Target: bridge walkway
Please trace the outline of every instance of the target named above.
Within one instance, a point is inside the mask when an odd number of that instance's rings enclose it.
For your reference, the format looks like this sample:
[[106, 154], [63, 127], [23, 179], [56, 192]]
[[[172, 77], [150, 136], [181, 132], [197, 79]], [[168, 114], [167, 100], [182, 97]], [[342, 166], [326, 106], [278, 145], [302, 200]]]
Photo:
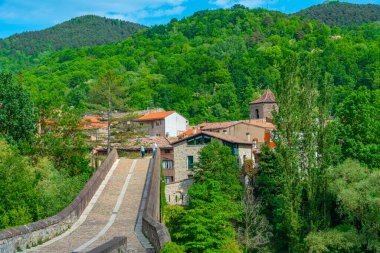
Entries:
[[50, 253], [60, 252], [86, 252], [110, 240], [116, 236], [127, 236], [128, 252], [145, 252], [134, 231], [142, 195], [149, 165], [149, 158], [141, 159], [130, 159], [122, 158], [117, 160], [109, 172], [88, 206], [79, 219], [70, 229], [61, 235], [41, 245], [26, 251], [29, 252]]

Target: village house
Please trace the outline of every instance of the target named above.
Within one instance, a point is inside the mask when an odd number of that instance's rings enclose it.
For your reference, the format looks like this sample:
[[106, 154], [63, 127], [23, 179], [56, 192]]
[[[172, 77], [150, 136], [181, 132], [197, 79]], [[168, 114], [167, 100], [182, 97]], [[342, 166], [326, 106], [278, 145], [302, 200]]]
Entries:
[[233, 136], [241, 140], [251, 141], [254, 147], [255, 148], [259, 148], [263, 143], [267, 141], [265, 138], [266, 134], [270, 134], [270, 132], [274, 129], [274, 125], [270, 122], [264, 122], [253, 120], [248, 120], [244, 121], [226, 122], [214, 123], [210, 123], [202, 124], [200, 128], [202, 131], [224, 133], [222, 134]]
[[219, 142], [224, 145], [230, 147], [232, 154], [236, 157], [238, 165], [242, 167], [245, 160], [251, 159], [256, 163], [260, 158], [260, 146], [265, 142], [269, 143], [270, 147], [274, 149], [275, 145], [271, 138], [271, 133], [275, 128], [272, 122], [272, 114], [273, 110], [278, 110], [274, 94], [267, 88], [262, 96], [258, 99], [250, 103], [250, 119], [237, 121], [210, 123], [204, 123], [180, 133], [178, 140], [170, 143], [173, 149], [173, 162], [168, 170], [163, 166], [166, 177], [166, 201], [170, 204], [186, 205], [188, 201], [187, 191], [193, 182], [192, 178], [194, 165], [198, 160], [200, 150], [208, 143], [214, 140]]
[[132, 121], [140, 125], [142, 129], [148, 132], [150, 137], [157, 136], [176, 137], [181, 132], [186, 131], [188, 123], [188, 120], [181, 115], [175, 111], [167, 111], [163, 112], [149, 113]]
[[[236, 161], [240, 168], [242, 167], [245, 160], [250, 159], [254, 159], [252, 153], [252, 141], [242, 140], [232, 136], [221, 133], [204, 131], [200, 132], [198, 131], [192, 135], [188, 136], [171, 143], [174, 153], [173, 161], [174, 165], [174, 169], [173, 173], [175, 182], [167, 183], [165, 189], [167, 202], [171, 204], [186, 204], [188, 200], [187, 197], [187, 193], [188, 189], [192, 183], [192, 180], [194, 165], [198, 160], [200, 150], [206, 145], [212, 141], [217, 141], [231, 149], [231, 153], [236, 157]], [[166, 169], [164, 167], [164, 174]]]
[[91, 141], [93, 141], [106, 140], [108, 131], [107, 130], [108, 123], [107, 120], [99, 116], [84, 116], [81, 120], [83, 125], [82, 128], [89, 137]]

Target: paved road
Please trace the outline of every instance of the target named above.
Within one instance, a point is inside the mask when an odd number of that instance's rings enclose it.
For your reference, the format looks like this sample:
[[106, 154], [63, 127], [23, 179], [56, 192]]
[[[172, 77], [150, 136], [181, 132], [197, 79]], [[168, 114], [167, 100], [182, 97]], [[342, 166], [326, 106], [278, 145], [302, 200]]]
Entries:
[[128, 252], [145, 252], [134, 232], [134, 228], [136, 221], [143, 191], [149, 163], [149, 159], [128, 159], [122, 158], [117, 160], [92, 200], [80, 218], [69, 231], [56, 238], [28, 251], [29, 252], [51, 253], [60, 252], [85, 252], [111, 239], [116, 236], [127, 236]]

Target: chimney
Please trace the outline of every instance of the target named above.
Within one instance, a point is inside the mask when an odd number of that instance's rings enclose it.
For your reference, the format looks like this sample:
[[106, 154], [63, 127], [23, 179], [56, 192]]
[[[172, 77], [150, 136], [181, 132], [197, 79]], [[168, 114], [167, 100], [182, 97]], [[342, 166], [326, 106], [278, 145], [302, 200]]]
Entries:
[[197, 131], [196, 127], [193, 127], [192, 132], [193, 135], [196, 135]]

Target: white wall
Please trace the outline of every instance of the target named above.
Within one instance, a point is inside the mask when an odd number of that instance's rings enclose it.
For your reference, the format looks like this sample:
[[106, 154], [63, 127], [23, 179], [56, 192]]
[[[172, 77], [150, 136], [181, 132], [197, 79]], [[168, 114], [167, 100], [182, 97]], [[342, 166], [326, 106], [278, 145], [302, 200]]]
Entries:
[[187, 122], [186, 118], [185, 118], [176, 112], [175, 112], [165, 118], [165, 134], [169, 132], [169, 136], [174, 137], [175, 137], [178, 135], [178, 131], [186, 131], [187, 123]]

